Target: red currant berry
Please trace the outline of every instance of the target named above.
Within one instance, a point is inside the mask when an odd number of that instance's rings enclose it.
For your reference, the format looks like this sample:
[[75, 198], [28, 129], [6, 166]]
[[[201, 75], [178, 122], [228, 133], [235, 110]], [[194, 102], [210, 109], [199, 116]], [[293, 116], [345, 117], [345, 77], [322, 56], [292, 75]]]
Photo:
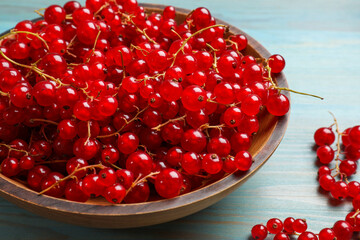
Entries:
[[276, 234], [282, 231], [283, 229], [283, 225], [282, 221], [276, 218], [271, 218], [273, 219], [268, 220], [267, 225], [266, 225], [269, 232], [273, 234]]
[[267, 237], [268, 233], [268, 232], [267, 228], [263, 225], [261, 224], [257, 224], [259, 225], [256, 225], [252, 228], [251, 233], [253, 238], [257, 240], [263, 240]]

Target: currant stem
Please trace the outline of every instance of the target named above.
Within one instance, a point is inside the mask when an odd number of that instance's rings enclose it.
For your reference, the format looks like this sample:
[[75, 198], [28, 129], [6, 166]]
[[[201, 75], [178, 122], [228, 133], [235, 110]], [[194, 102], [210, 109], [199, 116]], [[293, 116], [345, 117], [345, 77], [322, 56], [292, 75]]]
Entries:
[[339, 158], [341, 151], [340, 140], [342, 133], [340, 132], [338, 122], [335, 116], [332, 112], [329, 112], [332, 116], [334, 120], [335, 128], [336, 126], [337, 140], [336, 145], [337, 147], [335, 159], [336, 163], [336, 169], [337, 173], [340, 173], [339, 167], [339, 163], [340, 159]]
[[10, 95], [11, 94], [1, 91], [0, 92], [0, 96], [4, 96], [9, 97]]
[[162, 127], [168, 124], [169, 123], [178, 121], [183, 120], [185, 119], [187, 115], [186, 114], [182, 116], [177, 118], [168, 120], [168, 121], [157, 126], [152, 128], [152, 130], [160, 131]]
[[49, 47], [45, 39], [42, 38], [39, 34], [26, 31], [17, 31], [13, 29], [13, 30], [10, 31], [11, 34], [18, 34], [20, 33], [32, 35], [36, 37], [43, 42], [43, 43], [47, 49], [48, 51], [49, 49]]
[[99, 31], [95, 39], [95, 40], [91, 53], [87, 59], [86, 62], [87, 64], [90, 60], [90, 59], [94, 52], [97, 44], [98, 39], [101, 33], [101, 31]]
[[139, 115], [149, 108], [149, 106], [148, 106], [143, 109], [139, 111], [138, 112], [131, 120], [128, 121], [124, 120], [126, 121], [124, 126], [123, 126], [117, 131], [111, 134], [99, 136], [96, 137], [99, 138], [105, 138], [114, 136], [120, 133], [127, 125], [136, 120], [137, 120]]
[[24, 150], [14, 148], [9, 145], [2, 143], [0, 143], [0, 146], [3, 146], [9, 149], [9, 154], [10, 152], [10, 151], [14, 151], [21, 152], [25, 153], [25, 155], [29, 155], [29, 152]]
[[273, 88], [280, 90], [280, 91], [283, 90], [295, 93], [297, 94], [309, 96], [321, 99], [321, 100], [325, 99], [321, 97], [316, 95], [305, 93], [297, 91], [287, 88], [282, 87], [278, 87], [273, 80], [271, 76], [271, 69], [268, 64], [267, 66], [264, 67], [268, 70], [268, 78], [267, 78], [271, 83]]
[[131, 18], [134, 16], [129, 15], [131, 16], [126, 16], [127, 20], [132, 24], [135, 26], [136, 30], [145, 36], [150, 42], [154, 44], [159, 44], [151, 38], [146, 34], [145, 30], [146, 29], [142, 30], [135, 24]]
[[214, 126], [210, 126], [209, 123], [206, 123], [202, 125], [199, 127], [199, 131], [200, 130], [202, 131], [203, 130], [212, 128], [219, 129], [226, 126], [225, 124], [218, 125]]
[[43, 122], [55, 125], [59, 125], [58, 124], [57, 122], [45, 119], [31, 119], [29, 120], [31, 123], [36, 122]]
[[138, 177], [132, 184], [128, 189], [126, 192], [126, 195], [137, 185], [140, 183], [145, 182], [147, 179], [148, 178], [152, 177], [159, 174], [161, 172], [157, 171], [159, 172], [152, 172], [149, 174], [141, 178], [140, 178], [141, 176]]
[[174, 59], [171, 65], [171, 67], [175, 64], [175, 60], [178, 54], [182, 51], [189, 40], [193, 37], [201, 33], [206, 30], [211, 29], [209, 28], [221, 27], [225, 27], [227, 26], [220, 24], [216, 24], [218, 25], [214, 25], [203, 28], [199, 30], [191, 35], [185, 40], [184, 41], [180, 48], [175, 53], [173, 56], [173, 60]]
[[38, 74], [46, 79], [47, 78], [51, 79], [52, 80], [61, 86], [67, 86], [70, 84], [64, 84], [58, 79], [45, 73], [41, 70], [35, 66], [31, 66], [22, 64], [17, 62], [13, 60], [7, 56], [0, 50], [0, 55], [6, 59], [8, 61], [18, 66], [29, 69], [34, 71]]
[[84, 167], [75, 169], [72, 173], [65, 177], [59, 180], [52, 185], [38, 193], [38, 195], [42, 195], [44, 193], [48, 191], [57, 185], [61, 182], [62, 182], [74, 177], [76, 173], [77, 173], [81, 171], [85, 171], [85, 170], [98, 168], [102, 169], [107, 168], [103, 165], [101, 164], [97, 164], [95, 165], [86, 166]]

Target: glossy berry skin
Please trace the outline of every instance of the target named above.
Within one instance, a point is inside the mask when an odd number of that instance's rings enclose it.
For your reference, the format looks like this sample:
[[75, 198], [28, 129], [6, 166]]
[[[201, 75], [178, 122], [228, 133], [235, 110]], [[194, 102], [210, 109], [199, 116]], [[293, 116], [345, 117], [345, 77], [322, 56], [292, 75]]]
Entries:
[[181, 140], [181, 147], [187, 151], [193, 151], [197, 153], [199, 153], [205, 148], [207, 143], [205, 135], [200, 131], [199, 130], [189, 129], [189, 130], [185, 132]]
[[39, 166], [35, 166], [33, 169], [29, 170], [27, 177], [27, 182], [30, 187], [34, 190], [37, 191], [41, 191], [41, 182], [44, 177], [48, 175], [51, 171], [47, 166], [41, 165], [37, 165]]
[[108, 187], [116, 183], [117, 179], [117, 176], [115, 170], [111, 168], [104, 168], [98, 173], [99, 177], [99, 183], [107, 187]]
[[100, 182], [100, 177], [96, 174], [90, 174], [83, 178], [82, 190], [85, 195], [89, 197], [95, 197], [103, 194], [104, 188], [105, 190], [104, 185], [103, 186]]
[[283, 229], [283, 225], [282, 221], [276, 218], [273, 218], [269, 220], [268, 221], [266, 226], [269, 232], [269, 233], [276, 234], [282, 231]]
[[74, 179], [69, 181], [66, 184], [64, 194], [65, 194], [65, 198], [68, 200], [79, 202], [85, 202], [90, 198], [85, 194], [83, 193], [82, 188], [82, 184], [83, 184], [82, 180], [78, 181]]
[[285, 95], [281, 94], [271, 94], [267, 100], [266, 106], [269, 113], [275, 116], [283, 116], [288, 112], [290, 107], [290, 103], [288, 99]]
[[116, 171], [117, 179], [119, 183], [123, 185], [126, 189], [130, 188], [135, 179], [134, 176], [134, 174], [130, 171], [126, 169], [120, 169]]
[[335, 238], [335, 234], [333, 230], [329, 228], [326, 228], [322, 229], [319, 233], [319, 240], [334, 240]]
[[306, 231], [307, 229], [307, 224], [305, 220], [301, 219], [296, 219], [293, 224], [293, 228], [295, 232], [300, 233], [302, 233]]
[[323, 145], [318, 148], [316, 153], [318, 158], [319, 159], [321, 163], [325, 164], [329, 164], [334, 158], [335, 154], [334, 150], [329, 146], [327, 145]]
[[117, 183], [114, 184], [110, 186], [105, 189], [103, 195], [107, 201], [111, 203], [118, 204], [122, 202], [126, 195], [126, 189], [121, 184]]
[[124, 202], [127, 203], [134, 203], [145, 202], [148, 200], [150, 193], [149, 185], [145, 182], [142, 182], [138, 184], [128, 192], [124, 199]]
[[208, 153], [214, 153], [218, 155], [220, 157], [225, 157], [229, 155], [231, 150], [231, 146], [229, 140], [224, 137], [218, 136], [220, 137], [215, 137], [211, 138], [207, 146], [207, 149]]
[[271, 72], [274, 73], [280, 73], [285, 67], [285, 62], [284, 58], [280, 55], [279, 54], [275, 54], [275, 55], [270, 56], [268, 60], [268, 64], [271, 69]]
[[139, 144], [139, 140], [138, 136], [130, 132], [129, 132], [119, 136], [118, 141], [118, 147], [119, 151], [125, 154], [130, 154], [134, 152], [137, 148]]
[[50, 189], [48, 191], [44, 192], [44, 194], [58, 198], [63, 196], [64, 194], [66, 182], [64, 181], [60, 181], [60, 180], [65, 177], [61, 174], [56, 172], [51, 172], [53, 173], [50, 173], [43, 178], [41, 182], [41, 190], [44, 190], [50, 187], [54, 184], [58, 182], [60, 182], [58, 184], [54, 186]]
[[356, 172], [357, 166], [356, 162], [351, 160], [342, 160], [339, 166], [340, 172], [344, 174], [348, 177], [352, 175]]
[[291, 217], [289, 217], [285, 219], [284, 222], [284, 231], [287, 233], [293, 233], [294, 231], [294, 229], [293, 225], [295, 221], [295, 219]]
[[297, 238], [300, 240], [318, 240], [318, 238], [314, 233], [310, 232], [304, 232]]
[[280, 232], [281, 233], [278, 233], [274, 236], [274, 240], [290, 240], [290, 238], [287, 234]]
[[141, 151], [137, 151], [131, 154], [130, 154], [126, 161], [126, 169], [127, 169], [134, 173], [135, 177], [138, 177], [139, 175], [144, 176], [148, 175], [152, 170], [153, 166], [153, 162], [151, 157], [146, 153]]
[[253, 116], [258, 114], [260, 110], [261, 104], [261, 100], [259, 96], [255, 94], [249, 94], [244, 98], [242, 102], [241, 109], [243, 113], [249, 116]]
[[57, 130], [58, 128], [59, 133], [59, 137], [60, 137], [63, 139], [70, 140], [68, 139], [73, 139], [77, 134], [76, 124], [75, 121], [71, 120], [62, 120], [58, 125]]
[[196, 85], [191, 85], [184, 89], [181, 96], [181, 100], [184, 107], [188, 110], [192, 111], [196, 111], [201, 109], [205, 107], [207, 100], [207, 96], [205, 90], [200, 87]]
[[236, 107], [230, 107], [232, 108], [228, 108], [224, 113], [224, 122], [228, 125], [226, 126], [232, 127], [236, 127], [240, 125], [243, 117], [243, 115], [240, 108]]
[[267, 237], [268, 233], [268, 232], [267, 228], [263, 225], [261, 224], [257, 224], [259, 225], [256, 225], [252, 228], [251, 233], [253, 238], [257, 240], [263, 240]]
[[344, 199], [348, 196], [349, 192], [348, 184], [342, 181], [337, 181], [339, 182], [334, 183], [330, 191], [332, 196], [336, 199], [340, 200]]
[[319, 183], [322, 188], [327, 191], [330, 191], [333, 187], [335, 183], [335, 179], [329, 174], [326, 174], [322, 175], [319, 179]]
[[192, 152], [186, 152], [188, 153], [184, 154], [181, 160], [181, 165], [184, 170], [188, 173], [193, 175], [198, 173], [201, 169], [202, 168], [201, 161], [199, 157], [196, 153]]
[[17, 175], [20, 171], [21, 170], [20, 168], [19, 161], [15, 158], [6, 158], [1, 164], [1, 173], [6, 176], [9, 177], [11, 177]]
[[353, 234], [353, 229], [349, 222], [344, 221], [340, 220], [342, 221], [337, 221], [332, 228], [334, 232], [336, 237], [337, 237], [337, 240], [349, 240], [351, 239]]
[[354, 126], [349, 132], [349, 137], [350, 143], [356, 147], [360, 148], [360, 125], [356, 126]]
[[207, 173], [211, 174], [215, 174], [221, 171], [223, 166], [223, 162], [219, 157], [217, 154], [207, 154], [202, 160], [202, 169], [204, 169]]
[[95, 156], [99, 151], [99, 146], [97, 142], [97, 140], [84, 138], [80, 138], [74, 142], [73, 151], [75, 155], [76, 156], [85, 160], [89, 160]]
[[331, 145], [335, 140], [335, 135], [331, 128], [320, 128], [315, 132], [314, 137], [315, 142], [318, 146], [327, 145]]
[[172, 198], [178, 196], [182, 187], [183, 182], [181, 174], [176, 170], [174, 169], [169, 168], [163, 170], [156, 176], [155, 183], [155, 188], [157, 192], [161, 197], [168, 198]]
[[61, 24], [65, 19], [66, 14], [65, 9], [57, 5], [51, 5], [46, 9], [44, 13], [44, 20], [50, 24]]
[[351, 212], [347, 215], [345, 221], [346, 219], [346, 222], [350, 223], [353, 228], [354, 233], [355, 232], [359, 232], [360, 230], [360, 216], [357, 212], [353, 211]]
[[356, 181], [352, 181], [348, 183], [349, 191], [349, 196], [353, 198], [354, 198], [358, 195], [360, 194], [360, 183]]
[[88, 166], [88, 162], [85, 160], [81, 158], [74, 157], [70, 159], [69, 159], [66, 164], [66, 170], [68, 174], [72, 174], [75, 170], [77, 170], [74, 176], [75, 176], [79, 179], [83, 178], [86, 175], [87, 171], [85, 170], [81, 171], [78, 171], [81, 168]]
[[250, 154], [246, 151], [241, 151], [237, 153], [235, 157], [235, 161], [237, 169], [239, 169], [241, 171], [248, 171], [250, 168], [252, 164], [252, 158]]

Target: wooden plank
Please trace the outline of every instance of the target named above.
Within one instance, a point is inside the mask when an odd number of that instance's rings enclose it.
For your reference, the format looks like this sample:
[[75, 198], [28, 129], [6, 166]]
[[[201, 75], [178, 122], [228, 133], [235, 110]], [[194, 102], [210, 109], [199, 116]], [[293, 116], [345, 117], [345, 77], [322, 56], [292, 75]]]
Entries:
[[[290, 122], [285, 138], [278, 149], [266, 165], [251, 179], [235, 192], [220, 202], [196, 214], [177, 221], [140, 229], [118, 230], [103, 230], [78, 227], [56, 222], [39, 217], [0, 199], [0, 223], [1, 239], [177, 239], [247, 239], [252, 225], [263, 222], [272, 217], [284, 218], [290, 216], [307, 219], [311, 230], [317, 231], [324, 227], [330, 227], [337, 219], [343, 219], [351, 207], [350, 201], [346, 201], [340, 204], [328, 200], [327, 196], [318, 191], [316, 177], [315, 154], [312, 150], [312, 136], [317, 127], [330, 125], [332, 121], [327, 111], [332, 111], [337, 117], [342, 128], [360, 123], [360, 79], [358, 71], [358, 57], [360, 53], [360, 2], [356, 0], [338, 1], [334, 0], [256, 1], [192, 1], [156, 0], [156, 3], [178, 5], [185, 8], [194, 8], [198, 6], [207, 6], [215, 16], [229, 22], [250, 34], [261, 43], [271, 52], [283, 54], [287, 62], [285, 73], [291, 87], [297, 90], [314, 93], [325, 97], [324, 101], [301, 96], [292, 95], [292, 110]], [[30, 19], [36, 16], [32, 10], [49, 5], [48, 1], [42, 0], [0, 1], [0, 30], [4, 31], [23, 19]], [[55, 1], [60, 4], [66, 1]]]

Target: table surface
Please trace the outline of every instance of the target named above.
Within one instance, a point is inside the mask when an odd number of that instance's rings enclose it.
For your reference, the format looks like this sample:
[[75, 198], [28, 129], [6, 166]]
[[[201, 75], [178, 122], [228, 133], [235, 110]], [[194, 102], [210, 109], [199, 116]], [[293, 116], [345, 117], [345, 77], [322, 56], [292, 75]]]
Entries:
[[[311, 231], [318, 231], [325, 227], [331, 227], [335, 221], [344, 218], [351, 208], [350, 201], [340, 202], [330, 201], [327, 195], [320, 192], [316, 178], [317, 167], [314, 163], [317, 156], [313, 150], [313, 133], [319, 127], [332, 125], [332, 118], [327, 111], [333, 112], [337, 117], [343, 129], [360, 123], [360, 78], [359, 74], [360, 38], [360, 0], [354, 0], [275, 0], [271, 1], [261, 0], [244, 1], [228, 0], [219, 1], [215, 0], [199, 1], [152, 0], [143, 2], [153, 2], [193, 9], [199, 6], [204, 6], [210, 9], [213, 15], [226, 21], [243, 30], [255, 38], [272, 53], [278, 53], [284, 56], [287, 62], [285, 73], [291, 88], [305, 92], [309, 92], [325, 97], [324, 101], [308, 97], [292, 94], [292, 105], [290, 121], [285, 137], [276, 152], [258, 173], [232, 194], [216, 204], [200, 212], [185, 218], [168, 223], [139, 229], [117, 230], [94, 229], [69, 225], [49, 220], [28, 212], [0, 198], [0, 225], [1, 239], [155, 239], [249, 239], [251, 226], [258, 223], [265, 223], [269, 218], [276, 217], [283, 219], [289, 216], [307, 219]], [[33, 10], [48, 6], [50, 1], [44, 0], [19, 0], [9, 1], [1, 0], [0, 5], [0, 32], [14, 27], [17, 21], [37, 17]], [[62, 4], [66, 1], [52, 1], [57, 4]]]

